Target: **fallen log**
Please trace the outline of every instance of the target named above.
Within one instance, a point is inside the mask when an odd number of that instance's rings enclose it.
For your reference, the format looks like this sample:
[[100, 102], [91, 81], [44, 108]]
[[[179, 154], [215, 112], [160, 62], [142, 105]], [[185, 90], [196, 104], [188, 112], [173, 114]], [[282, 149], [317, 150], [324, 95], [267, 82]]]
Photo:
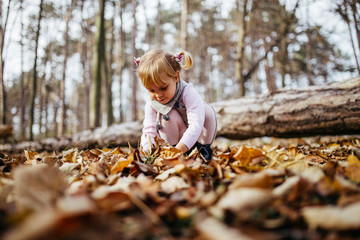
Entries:
[[9, 137], [13, 135], [13, 129], [11, 125], [0, 125], [0, 138], [5, 138]]
[[[211, 104], [217, 113], [217, 136], [240, 140], [264, 136], [279, 137], [298, 137], [324, 135], [335, 135], [360, 134], [360, 78], [357, 78], [323, 87], [312, 87], [294, 90], [280, 90], [272, 94], [259, 95]], [[23, 142], [15, 144], [6, 144], [0, 145], [0, 151], [19, 152], [24, 150], [41, 151], [58, 151], [76, 146], [79, 150], [93, 147], [120, 146], [126, 146], [130, 143], [133, 147], [137, 146], [140, 140], [142, 123], [137, 121], [113, 125], [107, 128], [101, 128], [80, 132], [70, 136], [41, 140], [33, 142]]]
[[99, 128], [92, 130], [88, 130], [77, 133], [71, 136], [66, 136], [58, 138], [51, 138], [34, 141], [27, 141], [11, 144], [0, 144], [0, 151], [9, 152], [20, 152], [24, 150], [37, 151], [37, 152], [44, 151], [59, 151], [70, 148], [77, 147], [79, 150], [93, 148], [97, 147], [100, 148], [104, 147], [121, 146], [127, 147], [129, 144], [136, 148], [139, 143], [142, 130], [142, 123], [138, 122], [127, 122], [125, 123], [112, 125], [106, 128]]
[[360, 134], [360, 78], [355, 78], [349, 80], [320, 87], [310, 87], [302, 89], [280, 90], [272, 94], [260, 95], [242, 98], [234, 100], [219, 102], [212, 104], [217, 114], [218, 120], [217, 136], [220, 136], [233, 139], [245, 139], [263, 136], [282, 137], [297, 137], [321, 135], [335, 135]]

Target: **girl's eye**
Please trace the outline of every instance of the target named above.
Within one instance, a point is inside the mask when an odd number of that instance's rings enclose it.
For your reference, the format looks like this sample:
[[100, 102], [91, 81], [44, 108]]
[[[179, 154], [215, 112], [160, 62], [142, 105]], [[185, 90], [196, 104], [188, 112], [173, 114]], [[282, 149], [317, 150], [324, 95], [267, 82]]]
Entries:
[[159, 89], [163, 91], [166, 90], [168, 86], [164, 87]]

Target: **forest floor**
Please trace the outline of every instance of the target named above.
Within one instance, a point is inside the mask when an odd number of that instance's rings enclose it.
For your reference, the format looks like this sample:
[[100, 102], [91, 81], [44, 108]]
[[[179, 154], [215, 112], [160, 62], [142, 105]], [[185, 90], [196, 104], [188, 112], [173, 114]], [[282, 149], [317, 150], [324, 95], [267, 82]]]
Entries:
[[335, 137], [295, 138], [291, 139], [261, 138], [244, 141], [231, 141], [218, 138], [214, 145], [214, 155], [211, 161], [205, 163], [196, 151], [185, 157], [179, 151], [161, 142], [148, 154], [132, 147], [126, 148], [80, 149], [70, 148], [61, 152], [32, 152], [25, 149], [22, 153], [0, 153], [0, 238], [5, 240], [28, 239], [195, 239], [346, 239], [359, 239], [360, 232], [360, 136], [339, 136]]

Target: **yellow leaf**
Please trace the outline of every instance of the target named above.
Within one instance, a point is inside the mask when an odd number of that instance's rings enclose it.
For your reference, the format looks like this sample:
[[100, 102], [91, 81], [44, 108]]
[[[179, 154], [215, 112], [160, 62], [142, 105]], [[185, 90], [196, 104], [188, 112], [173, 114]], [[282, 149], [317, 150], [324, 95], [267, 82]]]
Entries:
[[360, 161], [354, 154], [350, 154], [352, 155], [349, 155], [347, 161], [348, 159], [348, 165], [346, 168], [346, 176], [350, 178], [349, 179], [356, 182], [360, 182]]
[[127, 159], [123, 158], [120, 158], [120, 159], [116, 164], [112, 166], [110, 172], [111, 174], [115, 174], [119, 172], [122, 172], [124, 168], [131, 164], [134, 159], [134, 155], [135, 153], [131, 148], [129, 155]]
[[77, 163], [77, 158], [76, 160], [77, 155], [75, 151], [69, 151], [68, 153], [64, 155], [62, 160], [64, 161], [62, 162], [68, 162]]
[[28, 161], [34, 160], [33, 159], [38, 153], [37, 152], [33, 152], [26, 150], [24, 150], [25, 154], [26, 157]]
[[247, 148], [247, 147], [243, 145], [237, 152], [234, 156], [235, 159], [239, 160], [242, 164], [247, 165], [255, 158], [262, 157], [264, 156], [263, 152], [261, 150], [254, 148]]

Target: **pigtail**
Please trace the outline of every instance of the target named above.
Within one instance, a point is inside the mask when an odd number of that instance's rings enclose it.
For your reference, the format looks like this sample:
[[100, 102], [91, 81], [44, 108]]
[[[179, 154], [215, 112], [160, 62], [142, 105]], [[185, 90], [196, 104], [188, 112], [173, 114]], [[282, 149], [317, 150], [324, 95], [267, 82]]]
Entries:
[[[192, 57], [191, 56], [188, 52], [184, 51], [178, 52], [180, 53], [175, 54], [175, 58], [176, 58], [180, 65], [184, 70], [188, 70], [192, 67], [193, 63]], [[178, 61], [179, 60], [181, 61]]]

